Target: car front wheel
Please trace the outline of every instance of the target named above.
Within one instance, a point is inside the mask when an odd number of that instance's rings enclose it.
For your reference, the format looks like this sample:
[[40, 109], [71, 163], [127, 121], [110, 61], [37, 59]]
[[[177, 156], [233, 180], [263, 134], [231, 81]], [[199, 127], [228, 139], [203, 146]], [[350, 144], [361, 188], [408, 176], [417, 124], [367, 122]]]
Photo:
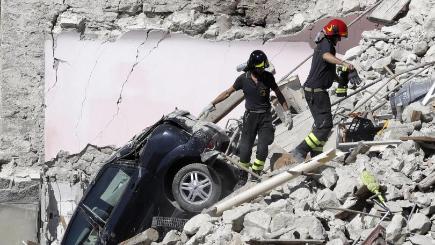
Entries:
[[172, 183], [172, 192], [175, 199], [183, 210], [191, 212], [199, 212], [209, 207], [218, 201], [221, 195], [222, 188], [221, 185], [221, 181], [216, 171], [206, 165], [198, 163], [193, 163], [181, 168], [176, 174]]

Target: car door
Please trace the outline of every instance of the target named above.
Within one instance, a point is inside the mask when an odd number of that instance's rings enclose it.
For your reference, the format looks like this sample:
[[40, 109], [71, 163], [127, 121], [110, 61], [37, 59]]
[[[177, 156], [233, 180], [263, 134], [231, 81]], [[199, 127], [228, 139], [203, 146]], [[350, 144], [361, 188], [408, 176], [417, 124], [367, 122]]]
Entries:
[[116, 244], [134, 236], [143, 230], [143, 229], [151, 226], [152, 219], [156, 204], [157, 204], [158, 196], [161, 192], [156, 184], [156, 180], [152, 174], [144, 168], [140, 168], [138, 175], [135, 181], [131, 186], [132, 190], [126, 193], [122, 200], [113, 212], [112, 216], [106, 226], [106, 236], [108, 244]]
[[85, 196], [79, 204], [65, 234], [62, 243], [67, 245], [92, 244], [97, 244], [104, 230], [107, 223], [112, 219], [112, 215], [116, 210], [118, 205], [126, 201], [124, 197], [133, 186], [137, 177], [137, 168], [131, 166], [119, 164], [106, 164], [99, 173], [89, 188]]

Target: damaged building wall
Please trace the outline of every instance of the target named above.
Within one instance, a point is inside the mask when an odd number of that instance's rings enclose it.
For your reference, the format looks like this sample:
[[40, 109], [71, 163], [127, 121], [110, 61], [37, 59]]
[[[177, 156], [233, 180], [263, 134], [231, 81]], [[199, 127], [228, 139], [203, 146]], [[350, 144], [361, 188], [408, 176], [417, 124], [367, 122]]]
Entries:
[[[229, 244], [238, 243], [296, 242], [305, 239], [312, 243], [341, 244], [362, 244], [379, 224], [385, 228], [384, 236], [376, 244], [435, 244], [435, 196], [433, 191], [434, 171], [433, 140], [429, 145], [409, 140], [397, 146], [387, 144], [358, 152], [353, 161], [348, 162], [338, 158], [328, 164], [328, 167], [320, 171], [320, 176], [302, 176], [258, 197], [252, 201], [223, 212], [222, 216], [212, 217], [205, 213], [197, 215], [188, 221], [181, 232], [175, 230], [167, 233], [161, 244], [170, 244], [170, 242], [215, 244], [222, 241]], [[391, 26], [384, 27], [380, 30], [364, 32], [359, 46], [348, 51], [345, 56], [358, 68], [359, 75], [368, 83], [379, 79], [379, 83], [358, 95], [340, 104], [337, 110], [347, 115], [367, 97], [379, 93], [356, 111], [360, 112], [371, 112], [379, 102], [386, 101], [386, 106], [374, 111], [375, 116], [392, 114], [391, 107], [384, 95], [391, 93], [398, 83], [387, 70], [397, 73], [424, 63], [434, 61], [435, 55], [433, 50], [435, 39], [433, 32], [435, 1], [411, 0], [408, 7]], [[376, 139], [383, 141], [400, 138], [408, 135], [429, 137], [432, 141], [435, 134], [434, 107], [433, 102], [424, 107], [419, 100], [405, 107], [401, 117], [390, 117], [385, 123], [383, 129], [377, 132]], [[376, 198], [361, 197], [359, 194], [364, 181], [361, 173], [365, 170], [372, 173], [379, 184], [387, 208], [375, 203]], [[431, 63], [426, 70], [420, 68], [397, 77], [401, 84], [415, 74], [411, 81], [417, 83], [431, 79], [434, 83], [434, 67]], [[297, 133], [299, 121], [295, 121], [295, 130], [290, 131], [289, 135]], [[414, 119], [412, 115], [412, 111], [419, 111], [421, 115]], [[290, 137], [282, 140], [281, 145], [294, 140]], [[388, 209], [390, 213], [386, 219], [381, 219]], [[331, 93], [333, 101], [339, 99]], [[239, 193], [247, 193], [247, 188]], [[363, 213], [355, 213], [355, 209]]]
[[[214, 42], [158, 31], [148, 32], [137, 31], [127, 33], [115, 42], [105, 43], [97, 41], [81, 41], [77, 35], [63, 34], [58, 37], [55, 55], [59, 62], [56, 69], [52, 69], [50, 43], [46, 52], [46, 68], [45, 152], [47, 160], [54, 158], [60, 149], [74, 153], [80, 151], [88, 143], [99, 145], [112, 145], [121, 146], [139, 131], [159, 120], [161, 116], [177, 107], [187, 110], [197, 116], [204, 106], [220, 92], [228, 88], [239, 74], [235, 67], [246, 60], [252, 50], [260, 48], [266, 52], [277, 71], [276, 77], [283, 77], [290, 67], [294, 67], [304, 58], [311, 54], [312, 50], [307, 43], [269, 42], [262, 45], [262, 41], [242, 41]], [[301, 80], [305, 80], [309, 67], [309, 62], [299, 69]], [[237, 118], [243, 113], [243, 105], [232, 112], [231, 116]], [[220, 125], [225, 127], [225, 120]]]
[[[25, 0], [17, 2], [13, 1], [1, 1], [1, 41], [2, 53], [1, 94], [1, 113], [0, 164], [13, 161], [20, 166], [40, 165], [44, 160], [44, 111], [45, 103], [43, 94], [44, 90], [44, 44], [46, 40], [53, 40], [52, 45], [56, 46], [57, 35], [63, 30], [72, 29], [79, 31], [84, 39], [97, 39], [112, 40], [131, 30], [147, 30], [154, 29], [175, 32], [181, 32], [194, 37], [218, 40], [247, 39], [267, 39], [296, 32], [315, 20], [325, 16], [342, 15], [362, 9], [372, 2], [352, 0], [346, 1], [262, 1], [258, 2], [240, 1], [214, 1], [210, 2], [192, 1], [158, 1], [152, 2], [136, 1], [36, 1]], [[54, 59], [53, 65], [56, 69], [62, 60]]]

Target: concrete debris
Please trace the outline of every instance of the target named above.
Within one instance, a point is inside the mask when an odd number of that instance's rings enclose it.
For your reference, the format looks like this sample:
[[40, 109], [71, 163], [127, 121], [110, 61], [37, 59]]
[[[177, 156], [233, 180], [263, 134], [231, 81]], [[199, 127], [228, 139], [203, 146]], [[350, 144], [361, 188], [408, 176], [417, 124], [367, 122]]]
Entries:
[[158, 240], [159, 236], [159, 235], [158, 231], [152, 228], [150, 228], [133, 237], [119, 244], [122, 245], [133, 245], [138, 244], [149, 245], [153, 243], [151, 242], [155, 242]]
[[402, 228], [405, 226], [406, 222], [406, 221], [403, 216], [399, 214], [395, 214], [392, 219], [391, 221], [386, 228], [387, 240], [392, 242], [395, 243], [399, 243], [399, 240], [403, 237], [402, 232]]
[[316, 198], [316, 202], [319, 208], [330, 207], [336, 207], [340, 206], [340, 203], [336, 196], [334, 192], [329, 189], [325, 189], [318, 192]]
[[409, 228], [410, 232], [416, 232], [416, 233], [424, 235], [425, 234], [430, 230], [431, 226], [431, 222], [427, 216], [421, 213], [418, 213], [414, 214], [409, 222]]
[[223, 212], [222, 218], [224, 223], [226, 224], [230, 224], [233, 230], [237, 232], [240, 232], [243, 228], [243, 224], [245, 215], [256, 209], [250, 204], [246, 204], [248, 205], [243, 205], [233, 209], [229, 210]]
[[293, 214], [285, 212], [281, 212], [281, 213], [275, 215], [272, 219], [270, 225], [270, 230], [272, 233], [288, 227], [290, 225], [295, 224], [294, 221], [295, 221], [295, 217]]
[[435, 244], [435, 240], [431, 237], [420, 235], [416, 234], [418, 235], [411, 236], [409, 239], [412, 244], [419, 245], [431, 245]]
[[163, 239], [162, 242], [163, 245], [173, 245], [177, 244], [177, 242], [181, 241], [180, 232], [175, 230], [172, 230], [168, 232]]
[[187, 222], [186, 223], [183, 229], [183, 233], [187, 234], [188, 235], [194, 235], [199, 231], [201, 227], [209, 223], [210, 220], [211, 222], [211, 217], [207, 214], [198, 214], [192, 218]]
[[241, 233], [253, 235], [251, 234], [256, 234], [257, 238], [263, 236], [269, 229], [270, 224], [271, 220], [271, 216], [266, 213], [262, 211], [255, 211], [246, 215], [243, 223], [244, 227], [244, 229]]
[[320, 172], [322, 176], [318, 179], [319, 183], [330, 189], [337, 183], [338, 177], [338, 176], [335, 169], [333, 168], [326, 168]]

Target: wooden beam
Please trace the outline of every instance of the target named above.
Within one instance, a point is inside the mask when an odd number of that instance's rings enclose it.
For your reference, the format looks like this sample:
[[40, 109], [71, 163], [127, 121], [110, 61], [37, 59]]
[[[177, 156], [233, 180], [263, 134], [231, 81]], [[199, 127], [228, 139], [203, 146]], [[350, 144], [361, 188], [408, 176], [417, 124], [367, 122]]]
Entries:
[[[293, 174], [287, 171], [281, 173], [266, 180], [239, 194], [228, 199], [223, 200], [212, 206], [208, 211], [209, 214], [213, 216], [221, 215], [225, 211], [227, 210], [254, 199], [255, 198], [260, 195], [266, 193], [283, 184], [295, 178], [300, 174]], [[334, 148], [315, 157], [311, 161], [304, 163], [302, 163], [289, 170], [295, 172], [311, 172], [317, 169], [336, 157], [344, 155], [344, 153], [336, 151]]]
[[326, 240], [303, 239], [302, 239], [266, 239], [262, 240], [251, 240], [246, 243], [254, 245], [259, 244], [276, 244], [295, 245], [315, 244], [326, 244]]
[[423, 136], [404, 136], [399, 138], [401, 139], [399, 140], [405, 141], [409, 140], [425, 142], [435, 142], [435, 137]]
[[424, 179], [417, 184], [419, 185], [417, 185], [419, 189], [420, 190], [424, 191], [429, 189], [429, 188], [435, 184], [435, 172], [433, 172]]
[[396, 17], [406, 8], [410, 1], [411, 0], [383, 0], [381, 4], [376, 8], [374, 10], [369, 16], [368, 19], [374, 22], [385, 23], [389, 24], [393, 22]]

